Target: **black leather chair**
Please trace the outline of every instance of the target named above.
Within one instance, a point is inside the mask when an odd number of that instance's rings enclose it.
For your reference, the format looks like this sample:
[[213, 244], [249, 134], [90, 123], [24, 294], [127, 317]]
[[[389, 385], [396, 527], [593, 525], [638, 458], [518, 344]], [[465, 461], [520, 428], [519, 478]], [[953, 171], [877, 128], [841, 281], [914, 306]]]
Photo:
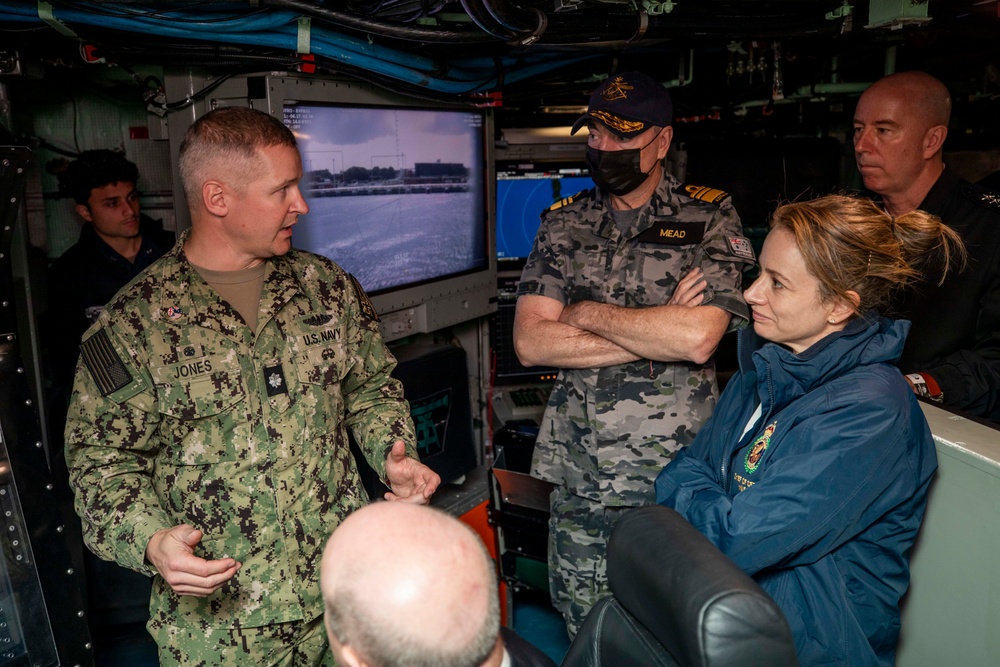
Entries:
[[791, 634], [784, 616], [772, 599], [749, 577], [674, 510], [653, 505], [628, 512], [619, 521], [612, 534], [607, 555], [609, 581], [612, 595], [601, 600], [592, 610], [571, 645], [562, 664], [567, 667], [657, 667], [794, 666], [798, 664]]

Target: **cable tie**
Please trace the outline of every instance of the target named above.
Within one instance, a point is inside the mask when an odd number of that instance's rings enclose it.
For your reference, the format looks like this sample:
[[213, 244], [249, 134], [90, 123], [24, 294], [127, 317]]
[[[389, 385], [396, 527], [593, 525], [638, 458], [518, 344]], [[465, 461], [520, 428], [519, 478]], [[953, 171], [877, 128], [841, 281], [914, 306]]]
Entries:
[[78, 35], [71, 29], [55, 17], [53, 13], [53, 8], [51, 4], [42, 0], [37, 0], [37, 13], [39, 18], [44, 22], [65, 36], [76, 39], [79, 39]]
[[297, 22], [297, 53], [302, 54], [309, 54], [311, 51], [311, 17], [301, 16]]

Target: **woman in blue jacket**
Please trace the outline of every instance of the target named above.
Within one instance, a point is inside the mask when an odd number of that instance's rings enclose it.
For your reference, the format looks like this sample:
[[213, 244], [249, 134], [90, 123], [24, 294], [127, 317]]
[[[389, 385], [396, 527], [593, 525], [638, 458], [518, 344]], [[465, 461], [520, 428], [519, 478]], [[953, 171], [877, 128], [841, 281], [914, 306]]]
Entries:
[[760, 258], [761, 275], [744, 294], [753, 314], [753, 327], [739, 331], [739, 372], [730, 380], [713, 415], [690, 446], [664, 469], [656, 481], [657, 502], [676, 509], [774, 597], [788, 619], [802, 665], [892, 665], [899, 628], [899, 603], [909, 582], [908, 557], [925, 509], [928, 487], [936, 466], [934, 443], [913, 391], [893, 362], [899, 357], [910, 322], [879, 317], [894, 289], [912, 280], [925, 261], [942, 261], [946, 267], [963, 251], [959, 237], [936, 218], [918, 210], [894, 220], [869, 201], [845, 196], [833, 196], [782, 206], [775, 212]]

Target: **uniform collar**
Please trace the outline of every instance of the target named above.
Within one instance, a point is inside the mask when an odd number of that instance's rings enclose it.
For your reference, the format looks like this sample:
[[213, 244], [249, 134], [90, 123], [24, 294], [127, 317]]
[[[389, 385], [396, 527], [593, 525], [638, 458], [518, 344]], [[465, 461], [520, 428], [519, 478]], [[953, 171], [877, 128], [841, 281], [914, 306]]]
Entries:
[[135, 275], [148, 266], [157, 258], [164, 254], [169, 248], [162, 238], [162, 224], [140, 213], [140, 229], [141, 243], [140, 248], [132, 262], [121, 255], [97, 234], [92, 222], [85, 222], [81, 228], [78, 244], [87, 256], [96, 256], [113, 265], [117, 265], [125, 268]]
[[[251, 341], [254, 332], [250, 332], [242, 319], [201, 276], [186, 257], [183, 249], [190, 233], [189, 228], [181, 234], [179, 241], [165, 256], [171, 259], [162, 264], [160, 284], [181, 286], [179, 291], [161, 290], [160, 315], [171, 320], [204, 327], [238, 340], [244, 340], [249, 331]], [[258, 329], [277, 312], [302, 288], [287, 256], [269, 258], [266, 262], [258, 322]]]
[[740, 331], [738, 351], [740, 368], [746, 374], [755, 372], [759, 395], [767, 411], [775, 406], [779, 408], [819, 386], [863, 365], [882, 363], [892, 364], [899, 359], [910, 325], [910, 321], [885, 318], [872, 311], [850, 322], [843, 330], [829, 334], [798, 355], [782, 346], [768, 342], [754, 332], [752, 325]]
[[679, 197], [674, 190], [679, 184], [673, 176], [664, 170], [663, 175], [656, 189], [649, 200], [639, 208], [639, 213], [628, 229], [623, 232], [616, 225], [607, 196], [595, 197], [594, 208], [603, 212], [601, 220], [596, 233], [602, 237], [610, 239], [621, 237], [628, 239], [634, 238], [654, 225], [658, 218], [675, 216], [679, 208]]
[[940, 210], [948, 197], [961, 182], [960, 175], [945, 166], [945, 169], [928, 192], [918, 208], [926, 211]]

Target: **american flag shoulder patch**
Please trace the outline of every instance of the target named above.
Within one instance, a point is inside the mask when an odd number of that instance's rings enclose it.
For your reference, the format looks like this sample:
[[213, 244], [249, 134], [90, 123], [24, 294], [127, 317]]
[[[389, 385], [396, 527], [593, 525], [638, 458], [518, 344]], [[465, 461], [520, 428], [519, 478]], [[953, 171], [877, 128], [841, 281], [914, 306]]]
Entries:
[[81, 346], [81, 355], [87, 367], [103, 396], [107, 396], [129, 385], [132, 380], [132, 376], [116, 352], [105, 330], [101, 329], [84, 341]]

